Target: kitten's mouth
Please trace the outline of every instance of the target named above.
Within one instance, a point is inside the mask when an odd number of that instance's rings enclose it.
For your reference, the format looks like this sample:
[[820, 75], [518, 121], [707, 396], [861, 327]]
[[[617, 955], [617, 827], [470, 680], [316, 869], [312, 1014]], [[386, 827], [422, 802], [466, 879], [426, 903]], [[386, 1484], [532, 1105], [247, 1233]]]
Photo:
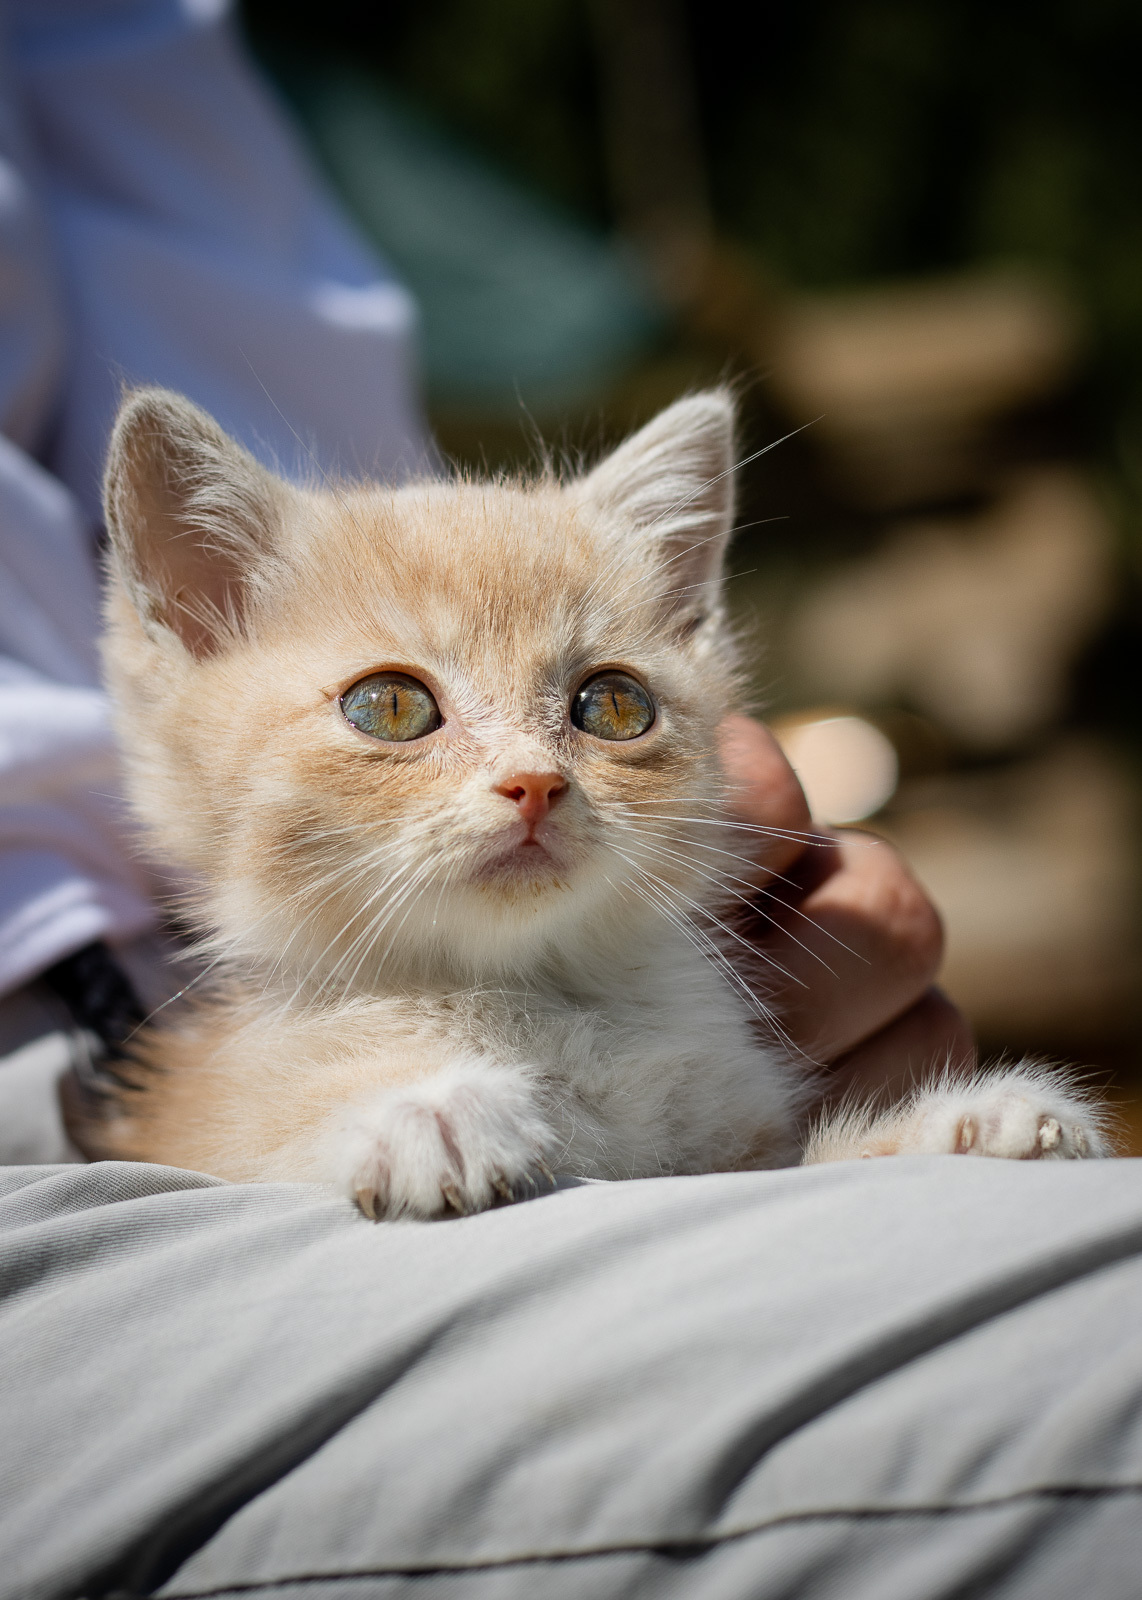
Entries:
[[507, 844], [494, 855], [487, 858], [478, 869], [477, 880], [482, 883], [509, 883], [524, 880], [552, 880], [560, 869], [560, 864], [544, 842], [529, 832], [525, 838]]

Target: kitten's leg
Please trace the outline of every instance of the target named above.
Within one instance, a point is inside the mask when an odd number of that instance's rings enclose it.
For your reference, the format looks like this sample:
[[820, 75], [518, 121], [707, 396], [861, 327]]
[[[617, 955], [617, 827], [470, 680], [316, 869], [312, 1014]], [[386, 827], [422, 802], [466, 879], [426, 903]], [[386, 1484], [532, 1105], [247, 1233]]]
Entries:
[[332, 1116], [322, 1137], [318, 1157], [320, 1175], [351, 1197], [368, 1217], [434, 1217], [450, 1210], [463, 1213], [485, 1209], [499, 1198], [511, 1200], [540, 1177], [552, 1181], [546, 1161], [555, 1137], [542, 1116], [525, 1072], [476, 1060], [456, 1063], [426, 1077], [383, 1091], [372, 1099], [344, 1107]]
[[900, 1105], [879, 1113], [850, 1107], [825, 1117], [808, 1138], [802, 1162], [808, 1164], [892, 1154], [929, 1153], [963, 1154], [1014, 1159], [1073, 1159], [1110, 1156], [1105, 1114], [1061, 1072], [1025, 1062], [1018, 1067], [970, 1077], [946, 1076], [920, 1088]]

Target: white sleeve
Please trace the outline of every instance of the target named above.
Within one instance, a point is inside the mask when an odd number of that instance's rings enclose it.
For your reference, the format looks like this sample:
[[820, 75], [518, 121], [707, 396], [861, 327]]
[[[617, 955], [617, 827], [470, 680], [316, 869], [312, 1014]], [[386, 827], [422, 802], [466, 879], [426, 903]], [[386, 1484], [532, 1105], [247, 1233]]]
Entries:
[[[337, 212], [271, 96], [244, 61], [228, 20], [229, 0], [0, 0], [0, 430], [0, 658], [0, 995], [92, 939], [130, 940], [155, 925], [151, 888], [125, 823], [107, 703], [98, 685], [94, 648], [97, 590], [93, 537], [106, 438], [124, 381], [162, 383], [189, 394], [264, 459], [303, 474], [341, 470], [399, 476], [422, 468], [429, 457], [415, 377], [415, 306]], [[24, 450], [36, 453], [57, 476], [51, 478]]]
[[91, 534], [71, 495], [7, 439], [0, 438], [0, 995], [14, 989], [55, 960], [95, 939], [128, 940], [152, 928], [156, 920], [147, 874], [132, 852], [129, 827], [122, 815], [121, 789], [106, 697], [99, 687], [93, 643], [97, 610], [97, 583]]
[[136, 864], [118, 813], [119, 783], [106, 699], [99, 687], [95, 637], [98, 597], [92, 529], [71, 494], [24, 451], [41, 449], [50, 434], [68, 346], [68, 318], [42, 205], [38, 167], [0, 34], [0, 660], [0, 995], [5, 995], [54, 961], [96, 938], [131, 938], [153, 927], [155, 916], [144, 875]]
[[293, 472], [335, 471], [401, 476], [423, 469], [428, 458], [415, 371], [416, 310], [412, 299], [370, 252], [332, 202], [283, 113], [243, 56], [229, 20], [230, 0], [99, 0], [99, 5], [77, 5], [74, 0], [6, 0], [11, 61], [47, 180], [44, 192], [73, 318], [68, 369], [50, 464], [94, 518], [105, 442], [123, 382], [157, 382], [188, 394], [259, 455]]

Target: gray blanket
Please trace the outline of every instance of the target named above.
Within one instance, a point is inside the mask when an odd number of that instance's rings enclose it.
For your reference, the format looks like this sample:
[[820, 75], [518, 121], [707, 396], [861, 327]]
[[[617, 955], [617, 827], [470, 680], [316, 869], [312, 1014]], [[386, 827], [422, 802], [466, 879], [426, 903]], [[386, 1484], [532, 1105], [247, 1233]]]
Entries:
[[1142, 1576], [1142, 1163], [1025, 1164], [958, 1158], [905, 1158], [783, 1172], [579, 1186], [461, 1221], [375, 1225], [305, 1186], [233, 1186], [165, 1168], [113, 1164], [0, 1170], [0, 1594], [25, 1600], [82, 1595], [273, 1596], [275, 1600], [549, 1600], [676, 1596], [691, 1600], [917, 1600], [950, 1596], [1138, 1600]]

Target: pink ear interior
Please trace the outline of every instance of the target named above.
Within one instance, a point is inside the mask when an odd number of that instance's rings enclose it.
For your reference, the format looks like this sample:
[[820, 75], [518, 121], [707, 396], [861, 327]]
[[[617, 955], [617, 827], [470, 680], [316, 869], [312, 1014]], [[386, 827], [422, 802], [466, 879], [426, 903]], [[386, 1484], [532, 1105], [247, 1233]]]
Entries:
[[[641, 550], [669, 574], [669, 591], [682, 598], [695, 587], [718, 579], [734, 516], [734, 403], [728, 391], [718, 390], [687, 397], [667, 409], [626, 441], [587, 476], [578, 488], [581, 500], [613, 527], [616, 536], [632, 550]], [[686, 608], [691, 602], [680, 598], [678, 604]]]
[[107, 521], [117, 559], [145, 626], [167, 628], [196, 658], [212, 654], [241, 632], [247, 608], [250, 579], [269, 546], [278, 511], [281, 486], [205, 414], [180, 397], [152, 389], [128, 398], [112, 436], [105, 487]]

